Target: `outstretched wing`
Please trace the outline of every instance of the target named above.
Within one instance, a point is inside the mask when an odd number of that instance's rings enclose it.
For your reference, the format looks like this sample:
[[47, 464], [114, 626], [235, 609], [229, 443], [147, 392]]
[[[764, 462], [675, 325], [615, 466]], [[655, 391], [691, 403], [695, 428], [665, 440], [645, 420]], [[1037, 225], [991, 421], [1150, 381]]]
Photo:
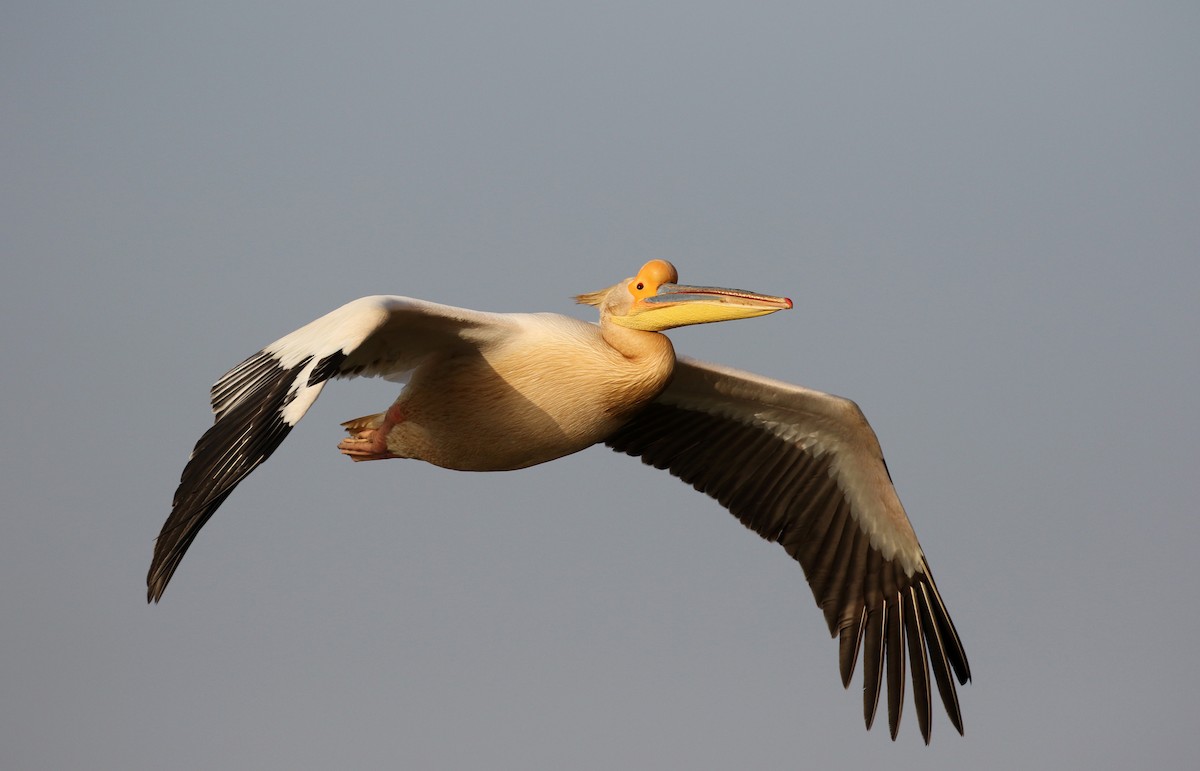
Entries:
[[961, 716], [951, 670], [964, 685], [971, 678], [966, 656], [886, 468], [876, 436], [856, 404], [848, 400], [727, 368], [680, 358], [670, 387], [652, 404], [605, 442], [611, 447], [671, 473], [714, 498], [764, 538], [780, 543], [801, 565], [832, 634], [840, 637], [840, 669], [844, 685], [848, 686], [861, 648], [864, 674], [864, 715], [868, 729], [872, 724], [886, 671], [889, 724], [893, 740], [898, 730], [905, 684], [905, 645], [909, 649], [914, 697], [920, 729], [926, 744], [930, 738], [930, 665], [946, 711], [957, 730], [962, 733]]
[[172, 511], [159, 534], [147, 580], [149, 601], [158, 601], [195, 536], [241, 480], [267, 459], [304, 415], [330, 378], [362, 375], [392, 377], [413, 369], [432, 353], [449, 354], [484, 346], [507, 328], [504, 315], [484, 313], [395, 296], [373, 296], [355, 300], [272, 343], [227, 372], [211, 389], [214, 424], [197, 442], [174, 496]]

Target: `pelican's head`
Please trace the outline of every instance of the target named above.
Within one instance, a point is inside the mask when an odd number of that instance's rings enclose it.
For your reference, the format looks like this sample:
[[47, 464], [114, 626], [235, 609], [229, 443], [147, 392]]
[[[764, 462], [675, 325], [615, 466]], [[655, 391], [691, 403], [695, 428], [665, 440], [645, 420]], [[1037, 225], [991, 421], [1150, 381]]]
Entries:
[[761, 316], [792, 307], [791, 299], [735, 289], [679, 285], [677, 270], [669, 261], [654, 259], [642, 266], [637, 275], [605, 290], [577, 296], [577, 302], [600, 307], [602, 317], [624, 327], [649, 331], [660, 331], [681, 326]]

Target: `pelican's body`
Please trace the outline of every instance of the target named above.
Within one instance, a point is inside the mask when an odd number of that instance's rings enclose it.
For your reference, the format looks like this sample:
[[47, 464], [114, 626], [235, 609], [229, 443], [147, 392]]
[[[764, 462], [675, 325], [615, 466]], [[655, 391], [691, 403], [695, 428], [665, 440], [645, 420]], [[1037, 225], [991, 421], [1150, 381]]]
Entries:
[[848, 685], [861, 649], [864, 663], [864, 715], [870, 727], [886, 674], [891, 737], [898, 729], [908, 659], [920, 731], [930, 741], [931, 672], [948, 714], [960, 733], [962, 726], [952, 675], [964, 683], [970, 677], [966, 657], [888, 474], [874, 433], [853, 401], [677, 356], [662, 330], [689, 324], [753, 317], [792, 307], [790, 300], [740, 290], [679, 286], [674, 266], [655, 259], [630, 279], [577, 300], [600, 307], [600, 324], [590, 324], [556, 314], [490, 314], [392, 295], [355, 300], [271, 344], [223, 376], [212, 388], [213, 426], [200, 438], [182, 476], [171, 513], [160, 534], [148, 578], [149, 598], [157, 602], [195, 535], [241, 480], [270, 455], [310, 407], [328, 379], [363, 375], [408, 380], [387, 410], [343, 423], [350, 435], [338, 447], [353, 460], [412, 458], [457, 470], [502, 471], [544, 463], [602, 442], [665, 469], [710, 495], [766, 539], [777, 541], [802, 565], [832, 633], [840, 638], [841, 679]]
[[[674, 349], [666, 336], [598, 326], [555, 314], [479, 314], [488, 323], [470, 335], [471, 348], [461, 353], [433, 353], [413, 372], [406, 388], [388, 412], [348, 422], [346, 428], [364, 433], [368, 440], [387, 427], [384, 457], [413, 458], [456, 470], [497, 471], [528, 467], [585, 449], [610, 435], [666, 388], [675, 364]], [[345, 440], [340, 447], [354, 459], [375, 459], [381, 456], [369, 449], [371, 441]], [[616, 347], [605, 340], [605, 332], [621, 346]], [[367, 452], [356, 452], [358, 446], [368, 446]]]

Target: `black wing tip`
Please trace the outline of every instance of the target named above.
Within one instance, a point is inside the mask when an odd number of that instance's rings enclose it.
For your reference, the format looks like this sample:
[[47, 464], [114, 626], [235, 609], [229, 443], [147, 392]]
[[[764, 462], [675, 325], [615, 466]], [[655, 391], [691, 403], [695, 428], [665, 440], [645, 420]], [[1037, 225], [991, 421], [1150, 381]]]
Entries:
[[[160, 547], [165, 545], [163, 533], [159, 538], [146, 579], [147, 593], [147, 604], [154, 604], [159, 603], [174, 572], [174, 566], [167, 565], [170, 559], [170, 551]], [[177, 557], [174, 563], [178, 563]]]
[[[865, 605], [858, 621], [845, 624], [838, 630], [840, 677], [848, 689], [859, 653], [863, 655], [863, 716], [867, 730], [872, 729], [883, 692], [883, 680], [887, 683], [889, 738], [897, 740], [903, 709], [904, 692], [910, 678], [920, 734], [925, 745], [931, 744], [933, 691], [935, 687], [950, 722], [961, 737], [966, 735], [954, 680], [964, 685], [972, 678], [961, 642], [932, 580], [926, 574], [871, 611]], [[906, 675], [905, 658], [911, 665], [911, 675]]]
[[844, 688], [849, 689], [856, 666], [863, 630], [866, 620], [866, 608], [864, 607], [857, 622], [846, 622], [838, 632], [839, 640], [839, 666], [840, 674]]
[[196, 505], [194, 500], [185, 497], [181, 503], [178, 495], [174, 508], [164, 524], [156, 541], [150, 567], [146, 577], [148, 603], [158, 603], [187, 551], [199, 532], [236, 486], [236, 479], [219, 494], [201, 505]]
[[147, 579], [147, 604], [159, 604], [170, 578], [155, 578], [153, 569]]
[[905, 637], [902, 595], [897, 593], [893, 600], [893, 608], [889, 616], [889, 623], [886, 630], [887, 640], [886, 672], [887, 682], [889, 730], [892, 740], [896, 741], [902, 716], [907, 676], [905, 669], [905, 654], [904, 641]]
[[[148, 605], [159, 603], [183, 556], [194, 537], [195, 531], [184, 533], [181, 538], [178, 533], [170, 532], [164, 527], [164, 532], [159, 537], [146, 580]], [[196, 529], [203, 525], [203, 520]]]
[[[198, 441], [183, 471], [173, 500], [172, 509], [159, 534], [147, 579], [147, 603], [158, 603], [177, 567], [199, 531], [243, 479], [268, 458], [294, 427], [284, 419], [284, 411], [295, 395], [293, 387], [312, 356], [286, 369], [263, 351], [250, 358], [250, 375], [240, 374], [241, 366], [232, 371], [236, 376], [223, 378], [216, 388], [221, 388], [219, 398], [225, 398], [239, 387], [247, 392], [233, 404], [222, 404], [217, 419]], [[332, 375], [345, 354], [337, 353], [322, 359], [323, 375]]]

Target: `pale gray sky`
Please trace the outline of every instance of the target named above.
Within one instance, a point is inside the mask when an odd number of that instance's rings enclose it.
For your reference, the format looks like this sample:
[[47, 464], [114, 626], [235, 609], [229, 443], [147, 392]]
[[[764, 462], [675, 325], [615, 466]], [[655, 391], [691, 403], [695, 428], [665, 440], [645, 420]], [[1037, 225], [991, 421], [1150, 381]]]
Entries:
[[[0, 339], [5, 353], [0, 543], [0, 764], [4, 769], [643, 768], [976, 768], [1181, 768], [1194, 763], [1200, 680], [1197, 668], [1200, 316], [1200, 8], [1191, 3], [643, 3], [143, 3], [77, 4], [9, 2], [0, 14]], [[687, 282], [733, 285], [794, 297], [793, 312], [673, 333], [679, 351], [855, 398], [871, 420], [969, 654], [975, 681], [961, 690], [966, 737], [937, 713], [932, 746], [924, 748], [909, 704], [898, 743], [862, 727], [859, 682], [842, 691], [833, 644], [796, 563], [687, 485], [602, 448], [515, 474], [459, 475], [412, 462], [349, 464], [336, 452], [340, 421], [384, 408], [396, 387], [377, 382], [334, 383], [277, 454], [233, 495], [200, 535], [159, 607], [145, 605], [143, 576], [191, 445], [209, 423], [208, 385], [261, 345], [360, 294], [397, 293], [487, 310], [549, 310], [593, 318], [568, 298], [626, 277], [650, 256], [673, 260]]]

